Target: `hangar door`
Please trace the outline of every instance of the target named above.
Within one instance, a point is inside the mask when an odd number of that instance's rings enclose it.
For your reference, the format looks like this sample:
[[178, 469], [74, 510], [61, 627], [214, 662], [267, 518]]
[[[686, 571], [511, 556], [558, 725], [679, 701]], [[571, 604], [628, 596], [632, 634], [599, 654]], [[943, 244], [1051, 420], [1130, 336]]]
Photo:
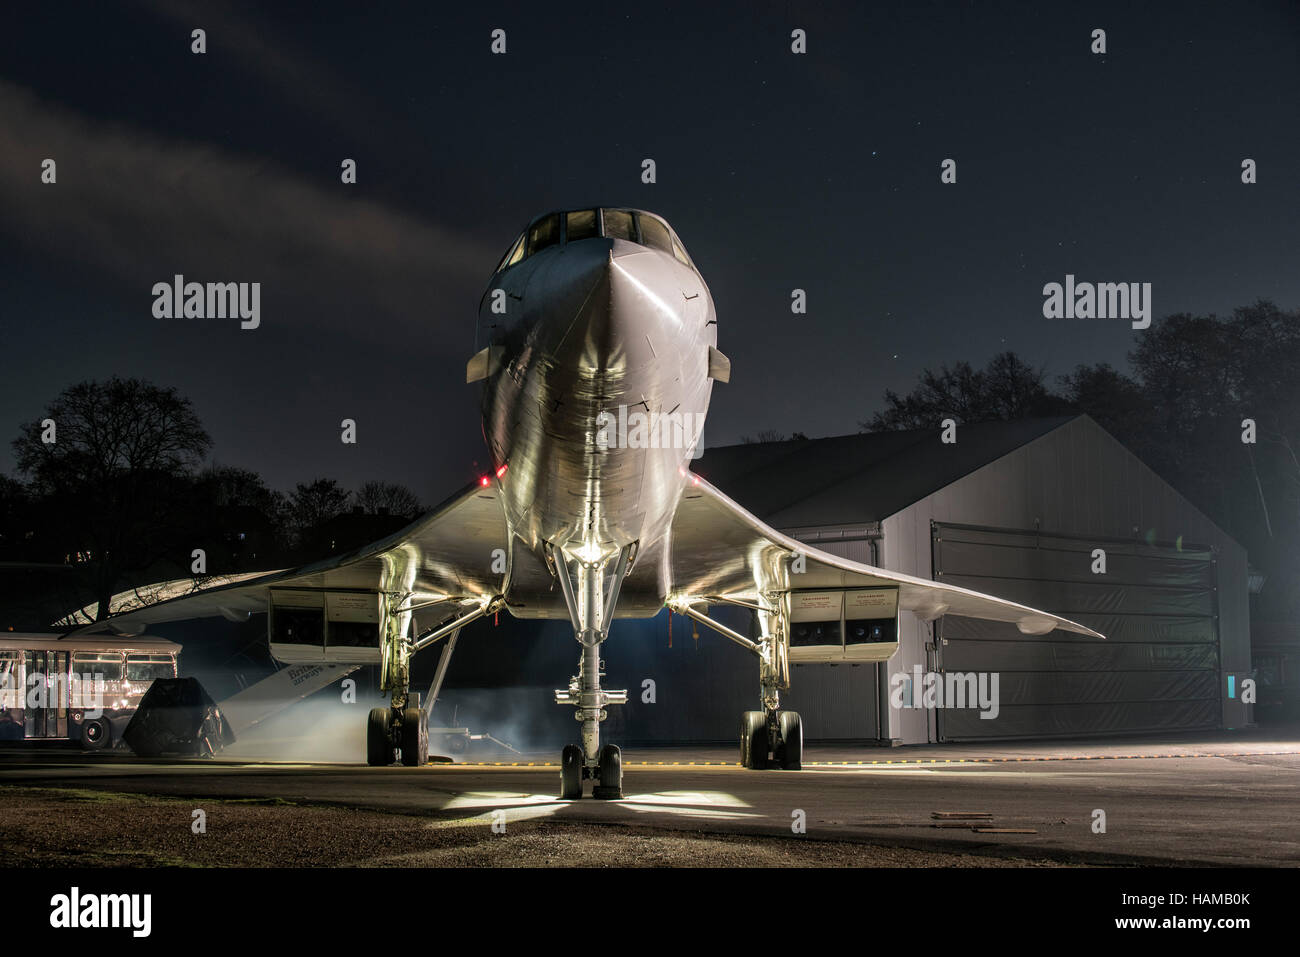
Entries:
[[[1021, 635], [1014, 625], [948, 616], [936, 628], [933, 669], [940, 672], [985, 672], [998, 674], [998, 716], [981, 719], [979, 709], [936, 708], [937, 734], [940, 741], [1206, 729], [1221, 725], [1215, 555], [1211, 548], [1184, 543], [1158, 544], [1049, 535], [1037, 532], [932, 523], [932, 551], [936, 580], [992, 594], [1068, 617], [1107, 635], [1106, 642], [1058, 631], [1041, 636]], [[1105, 573], [1094, 573], [1096, 548], [1105, 550]]]

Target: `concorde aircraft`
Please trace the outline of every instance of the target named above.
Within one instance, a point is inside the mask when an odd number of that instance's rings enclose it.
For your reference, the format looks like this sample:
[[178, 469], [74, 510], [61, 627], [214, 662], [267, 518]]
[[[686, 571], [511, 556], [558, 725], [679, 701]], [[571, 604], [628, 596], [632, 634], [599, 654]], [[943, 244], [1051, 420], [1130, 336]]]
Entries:
[[[467, 361], [467, 383], [482, 382], [482, 424], [494, 469], [394, 536], [349, 554], [297, 569], [157, 588], [143, 603], [136, 597], [114, 603], [108, 626], [136, 632], [156, 622], [222, 615], [235, 621], [266, 612], [271, 653], [282, 662], [378, 663], [390, 705], [368, 715], [367, 758], [371, 765], [427, 761], [427, 715], [409, 692], [410, 657], [480, 618], [504, 610], [519, 618], [567, 618], [581, 647], [577, 673], [556, 695], [557, 703], [574, 708], [582, 740], [562, 749], [560, 797], [581, 798], [590, 779], [594, 798], [621, 797], [622, 757], [618, 747], [600, 741], [600, 722], [628, 693], [603, 688], [601, 650], [616, 617], [653, 617], [666, 606], [715, 630], [754, 654], [758, 667], [760, 707], [742, 716], [740, 748], [743, 766], [800, 769], [804, 736], [799, 714], [781, 708], [781, 692], [789, 687], [791, 661], [886, 661], [897, 649], [900, 610], [930, 622], [946, 613], [1012, 623], [1027, 636], [1062, 630], [1100, 638], [1093, 630], [1054, 615], [990, 596], [849, 561], [804, 545], [770, 528], [689, 469], [715, 382], [728, 382], [731, 362], [717, 348], [717, 318], [708, 287], [668, 222], [647, 211], [609, 207], [550, 212], [530, 222], [496, 267], [479, 307], [483, 349]], [[747, 608], [755, 624], [745, 636], [711, 616], [711, 605]]]

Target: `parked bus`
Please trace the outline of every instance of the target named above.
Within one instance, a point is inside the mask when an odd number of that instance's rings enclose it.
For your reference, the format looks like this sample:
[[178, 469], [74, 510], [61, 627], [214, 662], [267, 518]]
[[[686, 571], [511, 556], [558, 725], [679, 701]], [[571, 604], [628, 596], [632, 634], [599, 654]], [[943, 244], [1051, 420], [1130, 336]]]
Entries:
[[118, 743], [127, 724], [154, 679], [177, 677], [181, 645], [161, 638], [116, 636], [62, 637], [56, 634], [21, 634], [0, 632], [0, 741], [74, 741], [89, 751], [109, 748]]

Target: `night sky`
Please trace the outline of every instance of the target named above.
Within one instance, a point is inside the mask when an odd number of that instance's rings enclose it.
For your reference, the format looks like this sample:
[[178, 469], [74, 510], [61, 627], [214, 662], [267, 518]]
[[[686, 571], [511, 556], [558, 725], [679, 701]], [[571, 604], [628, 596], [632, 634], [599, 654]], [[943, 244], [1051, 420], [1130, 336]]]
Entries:
[[[732, 384], [715, 388], [705, 442], [719, 446], [766, 428], [818, 436], [851, 432], [880, 405], [884, 389], [908, 390], [921, 368], [1013, 349], [1054, 378], [1085, 362], [1124, 363], [1140, 332], [1123, 320], [1045, 320], [1042, 285], [1065, 280], [1153, 283], [1154, 314], [1226, 312], [1263, 296], [1290, 310], [1300, 303], [1300, 4], [762, 4], [478, 4], [467, 14], [436, 4], [283, 4], [267, 10], [157, 0], [124, 4], [5, 4], [0, 14], [0, 320], [6, 363], [0, 394], [0, 470], [13, 473], [12, 439], [63, 387], [87, 377], [140, 376], [187, 394], [214, 438], [213, 461], [256, 469], [276, 488], [325, 475], [352, 487], [372, 477], [405, 483], [431, 505], [476, 476], [486, 457], [478, 417], [479, 387], [464, 385], [464, 362], [474, 352], [477, 305], [492, 268], [528, 219], [551, 208], [604, 204], [650, 208], [673, 223], [709, 284], [718, 308], [720, 348], [733, 359]], [[242, 332], [237, 320], [153, 318], [151, 287], [178, 272], [190, 280], [261, 282], [262, 327]], [[358, 445], [340, 443], [340, 419], [358, 421]], [[790, 313], [793, 288], [808, 290], [808, 315]], [[507, 55], [490, 54], [491, 30], [507, 30]], [[344, 157], [358, 161], [357, 185], [339, 182]], [[808, 54], [792, 55], [790, 31], [807, 30]], [[1109, 53], [1090, 53], [1092, 29], [1105, 28]], [[189, 52], [194, 27], [207, 30], [207, 54]], [[57, 160], [57, 185], [41, 184], [41, 161]], [[1241, 184], [1241, 161], [1258, 162], [1258, 184]], [[939, 182], [944, 158], [957, 160], [957, 184]], [[641, 183], [641, 161], [656, 160], [658, 183]]]

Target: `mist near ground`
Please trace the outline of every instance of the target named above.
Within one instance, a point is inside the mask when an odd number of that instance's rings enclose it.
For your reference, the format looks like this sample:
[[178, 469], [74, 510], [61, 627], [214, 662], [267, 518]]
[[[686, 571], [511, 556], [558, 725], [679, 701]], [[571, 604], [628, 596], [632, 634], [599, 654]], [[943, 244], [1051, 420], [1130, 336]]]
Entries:
[[[440, 697], [429, 719], [431, 755], [445, 755], [457, 760], [505, 760], [515, 753], [559, 752], [570, 739], [578, 740], [577, 725], [570, 709], [554, 704], [552, 687], [527, 687], [498, 689], [455, 689]], [[221, 757], [235, 760], [356, 764], [366, 762], [366, 728], [370, 709], [389, 706], [388, 697], [366, 690], [359, 681], [354, 701], [346, 701], [339, 682], [303, 700], [287, 705], [283, 711], [238, 734], [236, 742], [223, 751]], [[438, 733], [442, 728], [467, 729], [474, 738], [457, 735], [449, 740]], [[448, 745], [454, 740], [465, 746], [463, 750]]]

